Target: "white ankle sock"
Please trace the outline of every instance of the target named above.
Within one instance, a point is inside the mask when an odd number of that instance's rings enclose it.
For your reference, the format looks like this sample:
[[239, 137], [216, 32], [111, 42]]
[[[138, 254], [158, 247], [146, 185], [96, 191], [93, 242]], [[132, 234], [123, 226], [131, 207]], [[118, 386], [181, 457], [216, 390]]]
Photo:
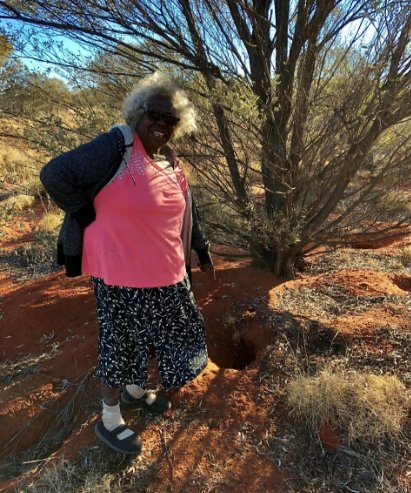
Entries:
[[141, 398], [145, 393], [146, 391], [142, 387], [132, 384], [130, 385], [126, 385], [126, 389], [129, 394], [133, 397], [137, 399]]
[[125, 422], [122, 417], [119, 403], [113, 406], [108, 406], [103, 400], [103, 405], [102, 420], [104, 425], [107, 430], [111, 431], [121, 425], [126, 423]]

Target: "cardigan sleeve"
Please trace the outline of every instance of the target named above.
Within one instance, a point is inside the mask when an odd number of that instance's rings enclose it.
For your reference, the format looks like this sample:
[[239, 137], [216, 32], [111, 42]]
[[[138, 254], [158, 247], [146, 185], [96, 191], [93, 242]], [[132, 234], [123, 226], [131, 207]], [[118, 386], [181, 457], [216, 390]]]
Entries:
[[121, 132], [114, 130], [109, 133], [103, 133], [93, 140], [54, 158], [44, 166], [40, 173], [40, 179], [45, 189], [56, 204], [67, 213], [71, 213], [79, 223], [85, 225], [90, 223], [94, 218], [94, 210], [92, 204], [93, 195], [90, 190], [95, 191], [99, 184], [109, 180], [114, 166], [118, 165], [119, 158], [122, 154], [121, 148], [124, 147], [124, 139]]
[[191, 245], [192, 249], [196, 251], [200, 264], [200, 265], [211, 264], [212, 262], [210, 254], [210, 243], [206, 237], [201, 226], [200, 221], [200, 216], [197, 207], [193, 198], [192, 199], [192, 224]]

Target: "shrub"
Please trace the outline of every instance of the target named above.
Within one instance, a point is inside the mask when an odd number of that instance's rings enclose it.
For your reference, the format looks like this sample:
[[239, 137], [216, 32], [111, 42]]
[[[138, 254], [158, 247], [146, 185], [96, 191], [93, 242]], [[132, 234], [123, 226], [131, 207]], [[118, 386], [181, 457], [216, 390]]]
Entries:
[[349, 442], [359, 441], [368, 442], [375, 442], [385, 438], [394, 439], [400, 436], [410, 403], [410, 395], [403, 384], [396, 376], [388, 375], [379, 376], [371, 373], [347, 372], [334, 373], [329, 368], [312, 377], [302, 376], [295, 379], [290, 385], [288, 396], [288, 403], [295, 418], [314, 432], [322, 425], [330, 422], [336, 425]]

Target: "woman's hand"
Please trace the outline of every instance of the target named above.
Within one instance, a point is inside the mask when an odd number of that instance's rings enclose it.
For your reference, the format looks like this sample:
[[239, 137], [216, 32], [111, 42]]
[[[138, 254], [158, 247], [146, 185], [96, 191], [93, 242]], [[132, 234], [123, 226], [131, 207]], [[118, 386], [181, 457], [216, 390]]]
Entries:
[[202, 264], [200, 266], [201, 271], [204, 272], [210, 272], [215, 280], [216, 280], [216, 274], [214, 266], [210, 256], [210, 261]]

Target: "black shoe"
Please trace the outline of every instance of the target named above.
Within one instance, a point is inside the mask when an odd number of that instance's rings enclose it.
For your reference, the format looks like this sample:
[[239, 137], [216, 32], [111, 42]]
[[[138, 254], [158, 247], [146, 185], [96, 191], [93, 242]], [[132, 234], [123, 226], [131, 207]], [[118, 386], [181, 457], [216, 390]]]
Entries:
[[129, 428], [125, 424], [121, 425], [111, 431], [107, 430], [101, 420], [95, 425], [95, 432], [98, 438], [112, 449], [118, 452], [125, 454], [136, 455], [140, 454], [142, 447], [140, 436], [136, 432], [124, 439], [119, 438], [122, 432], [123, 432]]
[[128, 409], [132, 410], [139, 409], [143, 409], [152, 414], [157, 415], [161, 414], [170, 409], [171, 403], [164, 392], [153, 392], [156, 397], [154, 401], [150, 402], [148, 401], [149, 393], [151, 394], [152, 392], [146, 392], [143, 396], [139, 398], [135, 398], [125, 389], [121, 394], [120, 400], [123, 405]]

